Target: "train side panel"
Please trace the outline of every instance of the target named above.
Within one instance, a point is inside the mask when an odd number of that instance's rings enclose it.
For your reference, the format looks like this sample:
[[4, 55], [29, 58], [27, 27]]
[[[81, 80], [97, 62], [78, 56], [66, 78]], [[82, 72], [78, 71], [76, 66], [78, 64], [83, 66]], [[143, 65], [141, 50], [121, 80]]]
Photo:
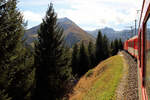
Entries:
[[135, 49], [134, 55], [137, 59], [138, 57], [138, 38], [139, 37], [135, 38], [134, 43], [134, 51]]
[[128, 45], [125, 49], [127, 48], [127, 50], [130, 54], [136, 58], [138, 57], [138, 36], [134, 36], [134, 37], [126, 41], [125, 44], [124, 44], [125, 46], [127, 41]]
[[141, 44], [140, 47], [140, 51], [141, 49], [139, 56], [140, 54], [140, 59], [139, 57], [140, 62], [140, 66], [138, 67], [139, 71], [139, 74], [141, 86], [140, 86], [142, 90], [142, 98], [143, 100], [147, 100], [150, 99], [150, 73], [149, 75], [150, 71], [150, 56], [149, 41], [147, 40], [150, 40], [150, 32], [148, 32], [150, 23], [150, 0], [144, 0], [143, 3], [141, 14], [139, 28], [141, 33], [139, 33], [140, 41], [141, 39], [140, 44]]
[[124, 50], [126, 50], [127, 52], [128, 48], [128, 41], [127, 39], [124, 43]]

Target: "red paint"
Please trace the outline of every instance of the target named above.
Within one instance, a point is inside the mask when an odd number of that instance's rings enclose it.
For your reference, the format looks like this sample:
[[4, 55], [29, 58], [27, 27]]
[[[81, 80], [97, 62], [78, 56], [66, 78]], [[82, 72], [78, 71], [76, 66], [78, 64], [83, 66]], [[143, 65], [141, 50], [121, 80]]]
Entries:
[[[145, 39], [146, 33], [146, 31], [145, 31], [147, 19], [149, 18], [150, 12], [150, 0], [143, 0], [142, 10], [141, 13], [139, 26], [138, 29], [139, 27], [138, 32], [138, 36], [133, 36], [135, 37], [131, 38], [130, 39], [125, 41], [124, 44], [124, 50], [128, 51], [131, 55], [137, 59], [138, 63], [139, 73], [138, 73], [141, 85], [140, 88], [141, 86], [142, 98], [144, 100], [148, 100], [148, 95], [147, 97], [146, 89], [143, 83], [144, 83], [144, 82], [143, 78], [144, 80], [145, 70], [144, 72], [145, 67], [149, 67], [147, 66], [145, 66], [145, 53], [146, 45], [145, 45], [147, 40], [145, 40], [146, 38]], [[150, 48], [150, 44], [148, 41], [147, 43], [147, 49], [149, 49]], [[135, 50], [137, 50], [138, 54], [138, 55], [135, 54]], [[132, 49], [129, 49], [130, 48]]]
[[[124, 43], [124, 49], [127, 50], [131, 55], [134, 56], [135, 58], [137, 58], [137, 56], [135, 52], [137, 51], [138, 52], [138, 36], [135, 36], [130, 39], [129, 40], [125, 41], [125, 43]], [[131, 48], [129, 49], [129, 48]], [[132, 49], [130, 50], [130, 49]]]

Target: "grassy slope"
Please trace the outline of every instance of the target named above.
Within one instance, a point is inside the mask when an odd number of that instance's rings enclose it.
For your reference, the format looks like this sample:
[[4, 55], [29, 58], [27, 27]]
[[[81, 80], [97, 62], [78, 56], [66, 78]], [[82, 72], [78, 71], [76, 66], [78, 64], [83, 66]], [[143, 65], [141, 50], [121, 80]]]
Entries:
[[115, 91], [120, 80], [122, 76], [123, 68], [123, 58], [121, 56], [117, 55], [118, 56], [114, 56], [106, 60], [99, 64], [96, 68], [92, 69], [83, 76], [75, 87], [74, 90], [74, 94], [70, 95], [70, 100], [106, 100], [115, 99]]

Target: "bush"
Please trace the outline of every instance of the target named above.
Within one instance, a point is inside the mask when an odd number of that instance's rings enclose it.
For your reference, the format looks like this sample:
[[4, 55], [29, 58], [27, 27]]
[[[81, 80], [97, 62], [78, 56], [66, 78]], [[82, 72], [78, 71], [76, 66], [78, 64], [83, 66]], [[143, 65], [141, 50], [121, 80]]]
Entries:
[[89, 70], [86, 74], [85, 76], [86, 78], [91, 76], [92, 74], [93, 76], [93, 70]]

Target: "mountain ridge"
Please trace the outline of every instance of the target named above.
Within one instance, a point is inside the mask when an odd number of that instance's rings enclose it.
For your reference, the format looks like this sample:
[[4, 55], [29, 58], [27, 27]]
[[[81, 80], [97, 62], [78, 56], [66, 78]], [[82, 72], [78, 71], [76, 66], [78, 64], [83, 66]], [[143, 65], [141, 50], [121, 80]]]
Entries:
[[[66, 46], [71, 47], [75, 44], [78, 43], [80, 43], [82, 41], [86, 44], [90, 41], [91, 41], [95, 42], [95, 38], [90, 34], [85, 31], [76, 24], [71, 20], [66, 17], [65, 18], [61, 18], [57, 20], [57, 22], [60, 26], [61, 27], [63, 28], [64, 32], [63, 31], [64, 35], [64, 39], [66, 44]], [[26, 31], [24, 36], [27, 40], [26, 39], [27, 44], [32, 44], [30, 45], [34, 46], [32, 45], [35, 40], [37, 40], [37, 36], [38, 30], [40, 27], [40, 25], [36, 25], [38, 26], [33, 27], [30, 29], [29, 29]]]
[[[86, 44], [88, 44], [89, 41], [93, 41], [95, 43], [98, 33], [99, 30], [101, 30], [102, 34], [102, 35], [106, 35], [109, 40], [112, 41], [116, 39], [120, 39], [121, 37], [122, 41], [124, 41], [128, 39], [133, 36], [135, 35], [133, 34], [131, 34], [131, 30], [127, 30], [117, 31], [112, 28], [108, 27], [103, 28], [101, 29], [96, 29], [92, 31], [86, 31], [81, 28], [74, 22], [68, 18], [66, 17], [62, 18], [61, 18], [57, 20], [57, 24], [58, 22], [61, 28], [62, 27], [64, 31], [64, 38], [66, 45], [66, 46], [71, 47], [75, 44], [79, 44], [83, 41]], [[30, 46], [34, 47], [34, 41], [36, 41], [38, 36], [38, 30], [40, 27], [40, 25], [36, 25], [38, 26], [35, 26], [29, 29], [25, 32], [24, 38], [26, 38], [26, 43], [32, 45]], [[134, 30], [133, 33], [135, 33]]]
[[98, 32], [100, 30], [102, 34], [102, 35], [106, 35], [110, 41], [121, 38], [123, 41], [124, 41], [134, 36], [135, 35], [135, 30], [133, 30], [133, 32], [134, 34], [131, 34], [131, 30], [126, 30], [128, 29], [125, 30], [117, 31], [112, 28], [106, 27], [101, 29], [96, 29], [92, 31], [88, 31], [87, 29], [86, 33], [87, 32], [96, 38], [97, 38]]

